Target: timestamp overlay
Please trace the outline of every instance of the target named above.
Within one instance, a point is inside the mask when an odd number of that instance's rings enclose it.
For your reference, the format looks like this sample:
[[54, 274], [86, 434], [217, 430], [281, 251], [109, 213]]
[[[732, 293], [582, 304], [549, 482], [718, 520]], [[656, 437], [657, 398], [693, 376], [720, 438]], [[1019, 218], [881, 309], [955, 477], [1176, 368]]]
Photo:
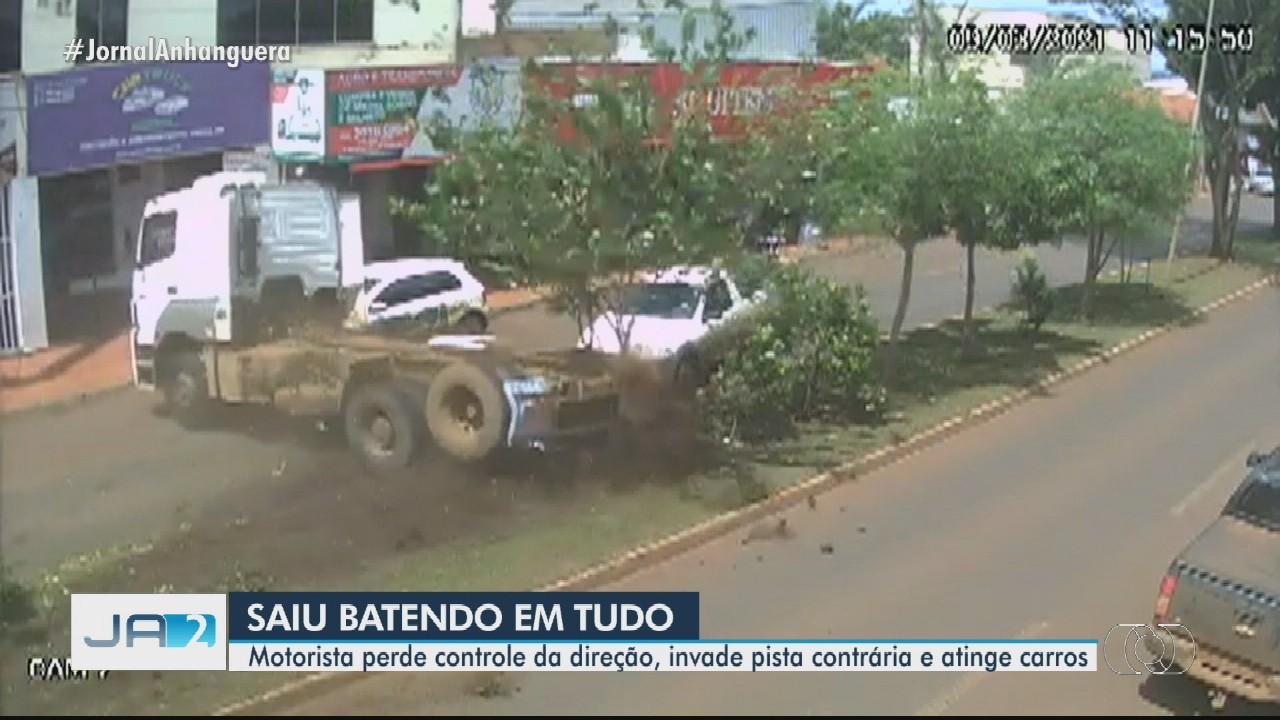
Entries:
[[984, 24], [970, 23], [953, 23], [947, 32], [948, 49], [955, 54], [1002, 54], [1025, 55], [1101, 54], [1107, 51], [1108, 26], [1094, 23], [1047, 23], [1037, 24], [1003, 23]]
[[1254, 31], [1252, 23], [1217, 23], [1213, 24], [1195, 23], [1186, 24], [1162, 23], [1125, 24], [1120, 28], [1129, 52], [1134, 54], [1158, 51], [1165, 53], [1190, 54], [1202, 54], [1212, 50], [1225, 54], [1247, 54], [1252, 52], [1254, 45]]

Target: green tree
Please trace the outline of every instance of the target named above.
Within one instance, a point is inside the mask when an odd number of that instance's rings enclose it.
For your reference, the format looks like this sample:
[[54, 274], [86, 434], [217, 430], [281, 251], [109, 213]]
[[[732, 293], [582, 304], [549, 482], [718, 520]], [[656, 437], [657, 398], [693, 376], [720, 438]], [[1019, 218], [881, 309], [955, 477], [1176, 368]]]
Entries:
[[[1252, 90], [1250, 97], [1251, 104], [1266, 107], [1271, 119], [1271, 124], [1260, 129], [1258, 135], [1261, 142], [1261, 155], [1267, 158], [1273, 170], [1280, 168], [1280, 73], [1273, 73], [1270, 77], [1256, 85]], [[1272, 194], [1272, 235], [1280, 239], [1280, 194]], [[1280, 67], [1280, 43], [1276, 43], [1274, 50], [1276, 56], [1275, 63]]]
[[[588, 78], [531, 64], [526, 68], [525, 108], [515, 128], [484, 127], [457, 134], [455, 158], [438, 169], [425, 202], [408, 204], [402, 211], [413, 217], [433, 243], [465, 258], [496, 255], [506, 258], [517, 284], [546, 287], [583, 330], [597, 313], [617, 318], [641, 272], [665, 265], [713, 262], [741, 248], [741, 229], [735, 215], [750, 197], [742, 179], [749, 152], [713, 137], [704, 107], [692, 102], [675, 115], [670, 102], [643, 71]], [[684, 63], [689, 79], [684, 89], [693, 92], [719, 76], [718, 68], [743, 40], [717, 5], [717, 39], [701, 49], [693, 46], [695, 23], [687, 10], [683, 46], [657, 50]], [[622, 348], [628, 347], [631, 327], [615, 326]]]
[[[1206, 63], [1204, 97], [1199, 98], [1203, 149], [1199, 155], [1210, 184], [1214, 220], [1210, 255], [1226, 258], [1232, 256], [1235, 229], [1239, 211], [1240, 183], [1232, 182], [1240, 163], [1240, 112], [1267, 97], [1280, 104], [1280, 92], [1266, 89], [1280, 67], [1280, 4], [1263, 0], [1218, 0], [1214, 6], [1214, 16], [1209, 24], [1209, 0], [1168, 0], [1162, 12], [1155, 3], [1138, 0], [1093, 0], [1089, 4], [1105, 17], [1118, 22], [1165, 22], [1183, 27], [1210, 24], [1217, 30], [1249, 26], [1253, 31], [1247, 35], [1253, 50], [1245, 51], [1238, 35], [1236, 41], [1193, 37], [1193, 33], [1184, 31], [1170, 40], [1184, 46], [1184, 52], [1164, 52], [1170, 67], [1193, 87], [1197, 87], [1202, 65]], [[1276, 201], [1274, 223], [1280, 233], [1280, 201]], [[1051, 0], [1064, 3], [1070, 0]]]
[[969, 96], [948, 82], [920, 82], [913, 91], [897, 74], [885, 72], [843, 94], [825, 111], [826, 154], [823, 167], [823, 191], [829, 194], [828, 207], [856, 207], [900, 247], [903, 257], [899, 296], [891, 324], [884, 368], [886, 385], [894, 380], [899, 344], [910, 300], [916, 250], [920, 243], [941, 234], [948, 227], [944, 199], [949, 184], [956, 180], [947, 174], [951, 163], [939, 149], [941, 141], [952, 133], [957, 118], [964, 115]]
[[[1235, 231], [1239, 210], [1241, 184], [1238, 180], [1241, 161], [1241, 113], [1248, 108], [1248, 100], [1258, 86], [1277, 72], [1275, 46], [1280, 39], [1280, 4], [1258, 0], [1217, 2], [1212, 25], [1218, 28], [1249, 24], [1253, 29], [1254, 51], [1244, 52], [1220, 42], [1205, 42], [1206, 47], [1194, 52], [1171, 52], [1167, 54], [1170, 67], [1194, 87], [1205, 63], [1205, 96], [1199, 99], [1201, 126], [1204, 136], [1203, 164], [1210, 186], [1214, 216], [1211, 255], [1225, 259], [1233, 256]], [[1206, 23], [1209, 0], [1169, 0], [1169, 21], [1181, 24]], [[1186, 42], [1196, 42], [1189, 34]]]
[[819, 8], [816, 27], [818, 56], [823, 59], [854, 62], [881, 60], [895, 67], [905, 68], [909, 60], [909, 38], [911, 31], [911, 19], [905, 15], [879, 11], [867, 12], [872, 2], [862, 0], [853, 4], [838, 2], [830, 6], [824, 4]]
[[[960, 74], [947, 90], [947, 102], [952, 114], [952, 124], [937, 123], [934, 146], [944, 222], [966, 253], [966, 276], [963, 320], [965, 348], [972, 349], [975, 339], [976, 250], [981, 247], [1005, 250], [1053, 239], [1061, 219], [1053, 214], [1055, 207], [1042, 201], [1053, 179], [1042, 172], [1037, 155], [1041, 142], [1037, 134], [991, 99], [985, 87], [969, 74]], [[974, 158], [999, 158], [998, 162], [975, 162]]]
[[1107, 66], [1083, 66], [1070, 73], [1036, 80], [1010, 102], [1010, 119], [1023, 127], [1035, 144], [1024, 160], [1037, 169], [1031, 187], [1040, 210], [1041, 226], [1084, 236], [1087, 245], [1082, 312], [1087, 315], [1095, 281], [1117, 243], [1128, 236], [1160, 226], [1182, 208], [1191, 192], [1186, 169], [1190, 148], [1186, 128], [1170, 118], [1119, 69]]
[[[1253, 59], [1260, 65], [1265, 65], [1269, 56], [1269, 63], [1273, 69], [1251, 86], [1246, 101], [1249, 107], [1265, 106], [1272, 121], [1270, 125], [1259, 129], [1257, 133], [1262, 146], [1261, 150], [1263, 157], [1267, 158], [1274, 170], [1280, 166], [1280, 3], [1269, 7], [1267, 16], [1258, 20], [1264, 29], [1260, 31], [1256, 29], [1254, 35], [1261, 44], [1255, 50], [1259, 57]], [[1280, 238], [1280, 195], [1272, 195], [1272, 230], [1275, 237]], [[1265, 36], [1260, 36], [1260, 32], [1269, 33]]]

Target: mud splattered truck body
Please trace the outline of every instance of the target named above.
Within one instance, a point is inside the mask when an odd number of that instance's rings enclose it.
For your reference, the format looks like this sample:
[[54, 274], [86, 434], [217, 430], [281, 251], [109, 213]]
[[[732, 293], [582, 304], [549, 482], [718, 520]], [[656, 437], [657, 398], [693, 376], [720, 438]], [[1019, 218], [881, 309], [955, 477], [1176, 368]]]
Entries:
[[488, 336], [435, 335], [416, 339], [340, 328], [349, 300], [364, 280], [358, 202], [315, 183], [272, 184], [256, 173], [218, 173], [150, 201], [145, 208], [138, 243], [131, 304], [135, 382], [161, 391], [166, 409], [185, 425], [200, 426], [216, 404], [269, 403], [293, 414], [339, 417], [353, 450], [377, 470], [407, 465], [422, 447], [431, 443], [459, 461], [479, 461], [504, 448], [553, 445], [564, 439], [608, 430], [617, 416], [618, 398], [605, 357], [573, 350], [533, 354], [515, 352]]

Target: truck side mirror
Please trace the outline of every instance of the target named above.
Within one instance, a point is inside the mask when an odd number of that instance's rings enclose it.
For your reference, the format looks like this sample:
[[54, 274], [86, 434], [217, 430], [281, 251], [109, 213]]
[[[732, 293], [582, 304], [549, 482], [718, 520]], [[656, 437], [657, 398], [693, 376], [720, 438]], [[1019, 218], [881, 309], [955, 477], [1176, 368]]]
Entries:
[[1251, 452], [1246, 459], [1246, 468], [1252, 468], [1258, 465], [1263, 461], [1265, 456], [1261, 453], [1257, 452]]

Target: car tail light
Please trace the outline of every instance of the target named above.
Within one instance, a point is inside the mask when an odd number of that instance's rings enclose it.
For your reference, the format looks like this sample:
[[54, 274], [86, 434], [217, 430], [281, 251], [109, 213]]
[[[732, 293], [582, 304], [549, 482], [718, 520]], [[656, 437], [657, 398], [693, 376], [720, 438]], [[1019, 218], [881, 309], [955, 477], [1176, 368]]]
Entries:
[[1172, 599], [1177, 587], [1178, 579], [1177, 575], [1170, 574], [1164, 577], [1161, 582], [1155, 609], [1154, 618], [1156, 623], [1162, 623], [1167, 619]]

